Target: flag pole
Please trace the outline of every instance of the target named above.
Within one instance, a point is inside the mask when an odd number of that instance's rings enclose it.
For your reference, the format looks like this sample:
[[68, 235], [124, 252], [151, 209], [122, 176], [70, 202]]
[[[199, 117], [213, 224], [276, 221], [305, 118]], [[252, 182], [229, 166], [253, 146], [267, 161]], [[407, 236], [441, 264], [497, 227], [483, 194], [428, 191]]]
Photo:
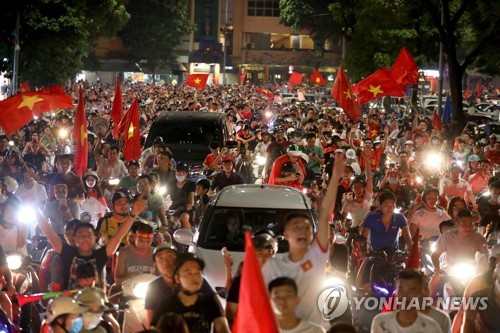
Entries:
[[20, 27], [20, 14], [18, 11], [17, 14], [15, 32], [16, 36], [15, 40], [14, 55], [13, 69], [12, 86], [12, 95], [16, 95], [17, 94], [18, 86], [18, 75], [19, 59], [20, 45], [19, 47], [20, 39], [19, 33]]

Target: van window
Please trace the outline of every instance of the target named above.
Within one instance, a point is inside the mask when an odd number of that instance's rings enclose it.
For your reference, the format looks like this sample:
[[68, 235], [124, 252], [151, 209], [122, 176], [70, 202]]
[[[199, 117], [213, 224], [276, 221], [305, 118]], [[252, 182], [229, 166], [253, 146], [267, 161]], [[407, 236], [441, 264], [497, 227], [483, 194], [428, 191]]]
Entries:
[[[255, 232], [259, 230], [271, 230], [278, 236], [283, 234], [283, 227], [286, 216], [294, 212], [301, 212], [310, 215], [307, 210], [291, 210], [287, 209], [280, 210], [272, 209], [242, 208], [238, 209], [232, 208], [217, 207], [212, 210], [209, 220], [205, 222], [197, 245], [206, 249], [220, 250], [224, 245], [230, 251], [244, 251], [244, 235], [245, 231]], [[279, 252], [286, 252], [288, 249], [288, 243], [282, 240], [279, 244]]]
[[199, 144], [208, 146], [212, 141], [223, 142], [223, 135], [221, 127], [218, 123], [202, 122], [191, 121], [189, 122], [179, 122], [174, 125], [176, 126], [169, 126], [167, 131], [158, 134], [163, 138], [165, 142], [170, 144], [181, 143]]

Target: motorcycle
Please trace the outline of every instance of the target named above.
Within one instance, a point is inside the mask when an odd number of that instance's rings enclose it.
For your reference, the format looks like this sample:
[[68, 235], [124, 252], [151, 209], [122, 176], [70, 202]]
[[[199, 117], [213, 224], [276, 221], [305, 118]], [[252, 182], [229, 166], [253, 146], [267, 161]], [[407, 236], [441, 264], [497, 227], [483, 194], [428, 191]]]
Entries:
[[125, 309], [123, 320], [122, 333], [131, 333], [145, 330], [150, 325], [147, 321], [147, 314], [145, 308], [145, 299], [149, 283], [156, 279], [156, 276], [149, 274], [140, 274], [126, 280], [122, 283], [122, 298], [123, 300], [120, 305], [121, 309]]
[[[38, 279], [31, 258], [16, 252], [7, 253], [7, 263], [12, 273], [13, 284], [16, 290], [17, 294], [30, 294], [39, 290], [34, 284]], [[12, 311], [15, 324], [19, 326], [24, 332], [29, 332], [31, 327], [34, 331], [38, 330], [41, 324], [39, 311], [35, 303], [26, 304], [20, 303], [16, 297], [13, 297], [12, 301]]]

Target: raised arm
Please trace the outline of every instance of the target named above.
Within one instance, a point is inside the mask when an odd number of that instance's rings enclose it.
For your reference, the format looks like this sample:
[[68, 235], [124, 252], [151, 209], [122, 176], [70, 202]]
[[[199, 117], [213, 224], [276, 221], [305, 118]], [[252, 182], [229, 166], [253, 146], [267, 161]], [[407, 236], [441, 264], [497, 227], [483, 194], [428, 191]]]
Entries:
[[37, 221], [40, 228], [47, 238], [52, 247], [56, 252], [56, 253], [61, 254], [63, 246], [62, 240], [61, 239], [55, 232], [52, 227], [44, 216], [41, 211], [37, 209], [35, 214], [36, 214]]
[[334, 207], [334, 204], [337, 196], [338, 188], [338, 184], [342, 175], [345, 164], [345, 157], [344, 153], [335, 153], [335, 159], [334, 166], [332, 175], [321, 208], [319, 216], [318, 225], [317, 239], [320, 246], [324, 249], [328, 249], [330, 227], [329, 226], [329, 221], [330, 215]]
[[370, 157], [371, 151], [366, 146], [363, 150], [364, 158], [365, 162], [365, 166], [366, 186], [366, 191], [373, 193], [373, 188], [372, 173], [371, 168]]

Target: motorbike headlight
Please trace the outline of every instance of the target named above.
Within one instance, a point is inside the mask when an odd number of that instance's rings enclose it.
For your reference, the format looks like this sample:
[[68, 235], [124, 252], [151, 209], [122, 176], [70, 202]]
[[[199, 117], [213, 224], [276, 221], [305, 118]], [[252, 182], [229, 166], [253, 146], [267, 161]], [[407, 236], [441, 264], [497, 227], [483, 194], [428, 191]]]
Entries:
[[419, 184], [423, 183], [422, 182], [422, 177], [418, 176], [416, 178], [416, 182]]
[[468, 280], [474, 276], [475, 268], [472, 264], [468, 263], [459, 263], [455, 265], [454, 265], [451, 271], [451, 275], [458, 279], [463, 281], [467, 281]]
[[23, 206], [18, 213], [18, 218], [20, 222], [27, 223], [33, 223], [36, 221], [35, 216], [35, 211], [33, 207], [29, 206]]
[[112, 185], [116, 185], [118, 184], [120, 180], [117, 178], [112, 178], [109, 180], [109, 184]]
[[429, 153], [431, 154], [427, 155], [426, 162], [428, 165], [433, 166], [440, 166], [442, 160], [440, 155], [435, 153]]
[[258, 156], [256, 159], [258, 165], [262, 165], [261, 166], [266, 164], [266, 158], [263, 156]]
[[22, 259], [21, 255], [11, 255], [7, 256], [7, 262], [9, 269], [14, 270], [16, 270], [20, 268], [22, 264]]
[[66, 139], [68, 136], [68, 130], [63, 128], [64, 129], [60, 129], [58, 133], [59, 137], [62, 139]]
[[266, 118], [270, 118], [271, 117], [273, 113], [270, 111], [266, 111], [265, 114]]
[[136, 285], [133, 289], [134, 296], [138, 298], [145, 298], [149, 284], [149, 282], [140, 282], [136, 284]]
[[430, 243], [430, 247], [431, 253], [434, 253], [436, 249], [436, 242], [434, 241]]
[[158, 194], [159, 194], [163, 196], [167, 194], [167, 187], [165, 186], [160, 186], [158, 189]]

